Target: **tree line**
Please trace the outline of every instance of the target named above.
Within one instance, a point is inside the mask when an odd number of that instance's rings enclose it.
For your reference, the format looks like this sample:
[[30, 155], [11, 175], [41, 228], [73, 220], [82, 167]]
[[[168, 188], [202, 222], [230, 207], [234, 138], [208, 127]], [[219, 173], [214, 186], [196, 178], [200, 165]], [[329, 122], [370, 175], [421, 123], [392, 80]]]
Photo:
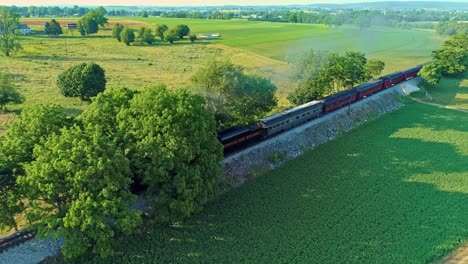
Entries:
[[177, 25], [173, 28], [169, 28], [167, 25], [163, 24], [156, 26], [154, 34], [151, 28], [145, 27], [140, 27], [135, 33], [135, 30], [127, 26], [124, 26], [118, 23], [113, 26], [112, 31], [112, 37], [116, 39], [120, 42], [126, 43], [127, 47], [131, 43], [137, 41], [151, 45], [156, 41], [156, 37], [159, 37], [161, 41], [166, 41], [172, 44], [173, 43], [178, 40], [182, 40], [185, 36], [189, 36], [189, 40], [193, 43], [198, 37], [194, 34], [190, 35], [190, 29], [187, 25], [181, 24]]

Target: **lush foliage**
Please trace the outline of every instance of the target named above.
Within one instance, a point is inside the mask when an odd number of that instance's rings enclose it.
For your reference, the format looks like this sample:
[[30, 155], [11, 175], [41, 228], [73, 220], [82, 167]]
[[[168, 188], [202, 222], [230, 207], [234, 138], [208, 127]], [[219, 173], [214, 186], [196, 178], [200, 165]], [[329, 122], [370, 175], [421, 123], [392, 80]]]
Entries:
[[35, 161], [26, 166], [26, 175], [19, 177], [18, 181], [24, 188], [31, 203], [27, 215], [32, 219], [40, 237], [48, 237], [52, 235], [55, 239], [65, 238], [65, 243], [62, 248], [62, 253], [69, 258], [77, 257], [89, 250], [104, 257], [112, 253], [111, 242], [117, 230], [130, 234], [141, 221], [139, 211], [131, 211], [130, 206], [135, 200], [135, 196], [129, 192], [129, 186], [131, 182], [129, 164], [120, 151], [104, 137], [99, 126], [89, 126], [84, 130], [77, 126], [67, 129], [63, 129], [60, 134], [54, 134], [42, 145], [38, 145], [34, 150]]
[[184, 218], [199, 210], [212, 197], [217, 193], [219, 177], [221, 171], [222, 147], [216, 137], [216, 128], [213, 116], [204, 109], [204, 101], [202, 97], [187, 92], [182, 90], [173, 92], [168, 91], [162, 86], [149, 87], [133, 97], [129, 108], [124, 110], [119, 116], [122, 122], [120, 126], [125, 129], [125, 144], [127, 148], [126, 152], [131, 164], [132, 170], [143, 183], [148, 186], [147, 195], [156, 195], [154, 210], [156, 217], [164, 221], [169, 221]]
[[164, 33], [168, 30], [168, 26], [164, 24], [161, 24], [156, 26], [156, 35], [162, 40], [164, 40]]
[[20, 94], [14, 86], [14, 85], [11, 80], [11, 75], [3, 73], [0, 73], [0, 110], [5, 112], [6, 111], [7, 111], [6, 105], [9, 104], [19, 104], [23, 102], [24, 100], [24, 96]]
[[79, 97], [83, 100], [87, 100], [91, 97], [95, 96], [100, 92], [104, 91], [106, 84], [105, 73], [103, 69], [98, 65], [94, 63], [82, 63], [71, 67], [67, 69], [59, 75], [57, 81], [57, 85], [64, 96], [69, 97]]
[[175, 32], [180, 39], [182, 39], [186, 36], [189, 36], [190, 32], [190, 28], [187, 25], [181, 24], [177, 25], [176, 25], [174, 29]]
[[177, 33], [175, 29], [169, 29], [164, 32], [164, 40], [172, 44], [177, 40], [179, 39], [179, 35]]
[[120, 34], [120, 40], [128, 46], [131, 45], [129, 44], [135, 41], [135, 35], [134, 30], [126, 26], [122, 29], [122, 30]]
[[22, 189], [16, 183], [17, 177], [24, 174], [24, 165], [31, 162], [36, 159], [33, 155], [33, 150], [35, 146], [42, 143], [51, 135], [58, 132], [61, 128], [70, 126], [73, 122], [73, 119], [64, 114], [63, 109], [56, 105], [37, 105], [37, 106], [25, 108], [18, 120], [10, 124], [6, 134], [0, 137], [0, 196], [2, 199], [0, 205], [0, 226], [7, 227], [17, 227], [14, 216], [23, 210], [22, 199], [25, 195], [24, 189]]
[[150, 45], [155, 42], [155, 38], [153, 34], [151, 29], [146, 27], [140, 27], [137, 33], [138, 33], [138, 39], [141, 43], [145, 43]]
[[46, 22], [45, 24], [44, 31], [47, 35], [58, 35], [63, 34], [63, 31], [59, 23], [54, 19], [53, 18], [50, 22]]
[[117, 39], [120, 43], [121, 40], [121, 36], [120, 35], [124, 28], [124, 26], [118, 23], [117, 23], [113, 26], [112, 31], [112, 37]]
[[468, 162], [468, 140], [466, 136], [468, 117], [465, 113], [415, 103], [354, 130], [349, 134], [305, 152], [303, 156], [289, 162], [283, 167], [256, 178], [252, 182], [226, 194], [209, 204], [202, 212], [186, 222], [171, 227], [151, 226], [145, 231], [149, 234], [130, 239], [124, 237], [117, 243], [122, 254], [105, 261], [98, 259], [86, 263], [227, 263], [307, 263], [311, 262], [322, 263], [431, 263], [467, 240], [466, 224], [468, 219], [466, 211], [468, 188], [468, 174], [465, 167]]
[[10, 53], [17, 50], [21, 48], [18, 38], [18, 33], [17, 29], [20, 24], [19, 19], [20, 18], [19, 14], [13, 13], [9, 8], [4, 6], [0, 6], [0, 51], [4, 53], [6, 57], [10, 56]]
[[104, 15], [105, 15], [105, 9], [101, 8], [99, 8], [90, 11], [85, 15], [78, 21], [78, 28], [82, 36], [93, 34], [98, 32], [100, 26], [102, 27], [106, 25], [108, 20]]
[[321, 98], [328, 94], [345, 89], [349, 89], [356, 85], [367, 81], [380, 74], [384, 68], [385, 62], [375, 59], [367, 60], [364, 53], [358, 52], [347, 52], [342, 56], [336, 53], [332, 53], [328, 51], [316, 51], [312, 50], [304, 54], [296, 67], [296, 77], [299, 82], [296, 90], [289, 94], [288, 99], [295, 104], [301, 104]]
[[467, 70], [468, 66], [468, 34], [461, 33], [451, 37], [451, 38], [444, 42], [441, 48], [437, 50], [433, 51], [433, 57], [436, 61], [437, 66], [441, 69], [441, 73], [444, 75], [455, 75], [463, 72]]
[[452, 36], [459, 33], [463, 33], [468, 34], [468, 24], [462, 22], [462, 23], [454, 21], [448, 21], [444, 22], [439, 22], [436, 26], [435, 28], [439, 34], [443, 35]]
[[276, 90], [276, 86], [272, 84], [270, 80], [260, 76], [250, 75], [245, 74], [242, 66], [235, 65], [228, 61], [212, 60], [196, 72], [192, 78], [196, 90], [200, 92], [206, 100], [208, 110], [214, 114], [218, 124], [218, 128], [222, 128], [237, 125], [244, 125], [249, 124], [263, 117], [276, 106], [276, 99], [275, 94]]
[[425, 88], [430, 88], [436, 86], [440, 80], [442, 76], [452, 77], [466, 72], [468, 68], [468, 34], [461, 33], [453, 36], [443, 43], [442, 47], [432, 52], [434, 61], [424, 66], [419, 75], [422, 77], [423, 81], [422, 83]]

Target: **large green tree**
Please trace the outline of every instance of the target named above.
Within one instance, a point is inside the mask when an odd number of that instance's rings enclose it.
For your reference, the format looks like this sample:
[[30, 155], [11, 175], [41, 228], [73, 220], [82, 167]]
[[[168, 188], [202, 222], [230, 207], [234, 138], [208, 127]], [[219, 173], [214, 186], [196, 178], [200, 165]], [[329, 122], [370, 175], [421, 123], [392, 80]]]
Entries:
[[177, 35], [180, 39], [182, 39], [190, 34], [190, 29], [187, 25], [181, 24], [174, 26], [174, 30]]
[[156, 26], [156, 30], [155, 34], [162, 40], [164, 40], [164, 33], [168, 30], [168, 26], [164, 24], [161, 24]]
[[122, 31], [124, 28], [124, 26], [118, 23], [114, 25], [112, 29], [112, 37], [117, 39], [120, 43], [121, 40], [121, 36], [120, 35]]
[[99, 28], [99, 26], [103, 27], [108, 23], [108, 19], [105, 17], [105, 13], [106, 13], [104, 8], [99, 8], [90, 11], [79, 20], [78, 23], [79, 30], [82, 36], [93, 34], [98, 32]]
[[130, 27], [125, 26], [122, 30], [120, 34], [120, 38], [122, 42], [126, 44], [128, 46], [133, 42], [135, 41], [135, 34], [133, 30], [134, 29], [128, 28]]
[[23, 102], [25, 97], [21, 95], [16, 89], [13, 84], [11, 80], [11, 76], [10, 74], [0, 73], [0, 111], [7, 111], [7, 107], [6, 109], [7, 104], [19, 104]]
[[4, 6], [0, 6], [0, 49], [7, 57], [10, 56], [11, 52], [15, 51], [21, 48], [18, 38], [19, 33], [17, 29], [20, 25], [19, 19], [20, 15], [12, 12], [10, 8]]
[[205, 110], [205, 104], [203, 98], [183, 90], [175, 91], [169, 91], [163, 86], [147, 87], [147, 88], [134, 96], [128, 109], [124, 109], [119, 115], [122, 121], [121, 126], [126, 129], [125, 140], [127, 156], [134, 172], [148, 187], [147, 194], [156, 196], [154, 210], [157, 218], [166, 221], [177, 220], [186, 217], [199, 210], [212, 197], [217, 193], [221, 169], [222, 153], [222, 146], [216, 138], [216, 125], [212, 114]]
[[73, 258], [89, 251], [104, 257], [112, 253], [111, 241], [116, 235], [116, 231], [130, 234], [141, 222], [140, 212], [131, 210], [130, 206], [135, 202], [135, 196], [129, 192], [129, 186], [131, 182], [129, 164], [119, 149], [103, 135], [99, 126], [87, 126], [85, 130], [77, 126], [66, 129], [61, 129], [61, 133], [52, 135], [44, 144], [37, 146], [34, 150], [35, 161], [26, 166], [26, 175], [18, 178], [18, 182], [26, 191], [28, 200], [32, 202], [27, 214], [34, 222], [34, 227], [37, 228], [39, 237], [65, 238], [65, 243], [62, 248], [62, 252], [66, 258]]
[[63, 31], [59, 23], [54, 19], [53, 18], [50, 22], [46, 22], [45, 25], [45, 30], [44, 30], [47, 35], [56, 35], [63, 34]]
[[24, 165], [30, 163], [36, 158], [33, 154], [34, 147], [43, 143], [51, 134], [58, 133], [61, 128], [70, 126], [74, 122], [73, 118], [66, 115], [61, 107], [56, 105], [38, 105], [25, 108], [17, 120], [9, 124], [7, 131], [5, 135], [0, 136], [0, 221], [0, 226], [7, 227], [13, 227], [17, 229], [17, 225], [14, 217], [25, 208], [21, 202], [25, 192], [17, 185], [17, 177], [24, 174]]
[[449, 76], [458, 74], [463, 72], [467, 70], [468, 66], [468, 34], [462, 33], [452, 36], [449, 40], [445, 41], [440, 49], [433, 51], [433, 58], [435, 59], [436, 63], [440, 69], [442, 74]]
[[245, 74], [243, 68], [228, 61], [216, 60], [212, 60], [202, 67], [193, 75], [192, 80], [198, 92], [204, 97], [207, 102], [207, 109], [215, 115], [218, 124], [218, 128], [222, 128], [234, 125], [245, 125], [261, 118], [275, 107], [277, 102], [275, 97], [276, 87], [269, 80], [259, 76]]
[[153, 34], [151, 29], [146, 27], [140, 27], [138, 30], [138, 40], [142, 43], [146, 43], [150, 45], [154, 42], [155, 42], [155, 38]]
[[176, 29], [170, 29], [164, 32], [164, 40], [172, 44], [177, 40], [179, 39], [179, 36], [175, 30]]
[[105, 71], [98, 65], [94, 63], [82, 63], [71, 67], [67, 69], [59, 75], [57, 81], [57, 85], [60, 91], [64, 96], [69, 97], [79, 97], [83, 100], [89, 100], [89, 98], [95, 96], [99, 93], [105, 90], [106, 82], [105, 75]]

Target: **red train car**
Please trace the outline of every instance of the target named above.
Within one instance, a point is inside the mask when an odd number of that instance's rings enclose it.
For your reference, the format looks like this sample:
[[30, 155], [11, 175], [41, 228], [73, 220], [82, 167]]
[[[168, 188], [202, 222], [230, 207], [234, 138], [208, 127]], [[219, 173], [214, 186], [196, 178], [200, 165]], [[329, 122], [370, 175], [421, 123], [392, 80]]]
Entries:
[[384, 89], [383, 86], [384, 82], [380, 79], [376, 80], [372, 80], [363, 84], [359, 85], [353, 88], [357, 91], [357, 100], [361, 99], [368, 96], [378, 92]]

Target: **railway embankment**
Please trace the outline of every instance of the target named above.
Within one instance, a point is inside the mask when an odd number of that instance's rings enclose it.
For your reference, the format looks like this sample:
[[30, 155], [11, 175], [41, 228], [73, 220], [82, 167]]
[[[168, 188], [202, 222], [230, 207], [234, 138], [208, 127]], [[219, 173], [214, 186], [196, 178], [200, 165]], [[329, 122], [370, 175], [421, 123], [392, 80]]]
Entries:
[[226, 184], [224, 189], [225, 191], [243, 184], [262, 172], [282, 166], [287, 161], [302, 155], [304, 151], [331, 140], [347, 132], [388, 112], [394, 111], [404, 106], [401, 99], [410, 90], [414, 91], [418, 80], [414, 79], [395, 86], [369, 97], [316, 119], [244, 150], [238, 152], [224, 159], [224, 169], [223, 180]]

